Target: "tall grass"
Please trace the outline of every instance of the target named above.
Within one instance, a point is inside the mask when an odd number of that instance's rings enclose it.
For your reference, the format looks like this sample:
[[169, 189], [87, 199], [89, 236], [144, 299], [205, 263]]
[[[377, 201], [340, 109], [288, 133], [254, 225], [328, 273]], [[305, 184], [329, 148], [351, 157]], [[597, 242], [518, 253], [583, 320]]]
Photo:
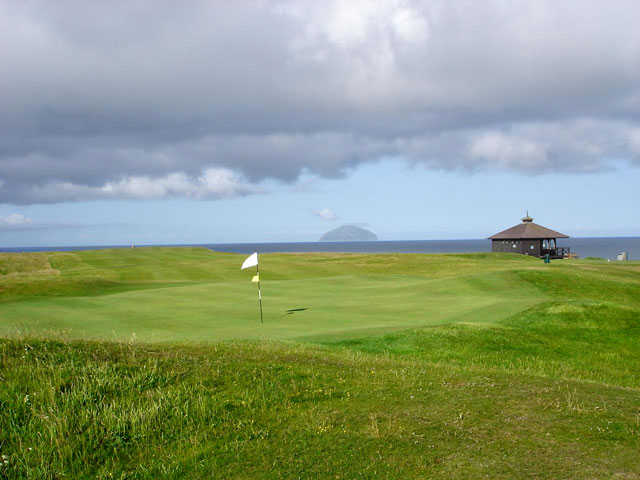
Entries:
[[1, 385], [0, 450], [5, 460], [0, 475], [7, 479], [32, 478], [467, 478], [483, 476], [494, 478], [608, 478], [614, 472], [632, 479], [637, 472], [640, 441], [638, 390], [597, 383], [546, 378], [499, 369], [400, 358], [279, 344], [226, 344], [207, 347], [180, 347], [98, 343], [35, 341], [25, 339], [0, 342]]

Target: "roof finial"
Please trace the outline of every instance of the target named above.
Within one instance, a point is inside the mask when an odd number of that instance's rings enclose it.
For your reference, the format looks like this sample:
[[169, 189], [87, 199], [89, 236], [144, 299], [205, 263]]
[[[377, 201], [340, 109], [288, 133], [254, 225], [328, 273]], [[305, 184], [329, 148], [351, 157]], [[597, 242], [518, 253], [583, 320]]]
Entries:
[[526, 212], [526, 216], [522, 218], [522, 222], [525, 223], [529, 223], [533, 222], [533, 218], [529, 216], [529, 213], [527, 208]]

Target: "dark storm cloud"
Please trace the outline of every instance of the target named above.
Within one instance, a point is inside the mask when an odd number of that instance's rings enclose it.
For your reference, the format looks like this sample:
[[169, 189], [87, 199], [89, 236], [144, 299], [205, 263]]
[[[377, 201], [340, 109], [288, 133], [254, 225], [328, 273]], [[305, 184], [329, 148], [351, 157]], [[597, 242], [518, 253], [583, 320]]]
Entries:
[[418, 1], [286, 2], [56, 2], [44, 1], [0, 2], [0, 202], [19, 203], [74, 201], [98, 198], [187, 196], [213, 198], [262, 192], [256, 185], [267, 177], [292, 182], [303, 172], [336, 177], [359, 163], [395, 156], [436, 169], [511, 170], [528, 174], [553, 171], [588, 172], [609, 168], [612, 161], [640, 164], [640, 34], [635, 25], [640, 6], [631, 1], [598, 2], [594, 1], [480, 2]]

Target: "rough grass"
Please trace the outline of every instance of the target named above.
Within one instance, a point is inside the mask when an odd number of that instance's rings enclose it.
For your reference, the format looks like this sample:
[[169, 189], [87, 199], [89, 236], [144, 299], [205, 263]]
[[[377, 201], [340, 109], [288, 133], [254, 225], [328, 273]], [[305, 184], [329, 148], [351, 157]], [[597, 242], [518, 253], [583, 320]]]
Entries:
[[[263, 266], [269, 305], [263, 334], [273, 340], [219, 342], [219, 338], [246, 338], [257, 329], [254, 303], [243, 309], [237, 303], [255, 301], [247, 275], [237, 270], [241, 256], [211, 253], [197, 249], [138, 249], [39, 255], [29, 259], [2, 257], [8, 271], [0, 277], [0, 330], [11, 336], [0, 341], [0, 478], [111, 478], [130, 479], [183, 478], [640, 478], [640, 270], [637, 263], [624, 265], [579, 261], [543, 263], [524, 257], [505, 255], [264, 255]], [[109, 336], [108, 328], [121, 328], [118, 342], [79, 340], [84, 322], [90, 337]], [[162, 327], [171, 343], [148, 343]], [[293, 291], [310, 303], [293, 304], [289, 297]], [[309, 306], [313, 309], [287, 314], [285, 308]]]
[[640, 386], [640, 311], [610, 304], [548, 302], [538, 305], [492, 326], [461, 323], [440, 326], [436, 328], [408, 330], [377, 336], [347, 339], [318, 337], [315, 342], [371, 353], [383, 353], [464, 367], [541, 376], [550, 378], [578, 380], [636, 388]]
[[268, 344], [225, 344], [212, 347], [172, 347], [95, 343], [69, 343], [11, 340], [0, 343], [3, 383], [0, 395], [2, 410], [0, 448], [6, 459], [2, 472], [5, 478], [548, 478], [638, 478], [638, 450], [640, 446], [639, 391], [606, 384], [540, 376], [501, 369], [456, 365], [443, 360], [436, 362]]

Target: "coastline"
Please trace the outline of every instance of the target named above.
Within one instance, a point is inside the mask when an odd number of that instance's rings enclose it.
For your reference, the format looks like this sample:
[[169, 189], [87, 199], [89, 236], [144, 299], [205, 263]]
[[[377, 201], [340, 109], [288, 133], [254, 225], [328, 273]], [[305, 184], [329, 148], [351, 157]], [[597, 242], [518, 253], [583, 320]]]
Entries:
[[[450, 239], [448, 240], [415, 240], [332, 242], [263, 242], [217, 243], [169, 244], [142, 244], [135, 247], [204, 247], [214, 251], [243, 254], [258, 251], [262, 253], [294, 253], [317, 252], [346, 253], [412, 253], [435, 254], [458, 253], [477, 253], [490, 252], [491, 246], [487, 239]], [[559, 246], [568, 246], [582, 258], [591, 257], [614, 259], [619, 251], [628, 251], [631, 260], [640, 256], [640, 236], [638, 237], [576, 237], [559, 242]], [[72, 245], [70, 246], [40, 246], [0, 247], [0, 252], [6, 253], [64, 251], [74, 251], [131, 248], [131, 245]]]

